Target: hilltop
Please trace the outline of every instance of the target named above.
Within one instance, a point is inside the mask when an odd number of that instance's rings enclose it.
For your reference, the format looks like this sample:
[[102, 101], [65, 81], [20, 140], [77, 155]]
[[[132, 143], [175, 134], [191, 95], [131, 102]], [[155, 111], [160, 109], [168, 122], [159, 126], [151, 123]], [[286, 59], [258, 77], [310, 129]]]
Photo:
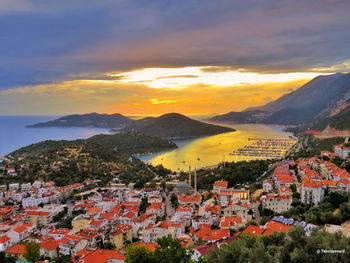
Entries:
[[126, 130], [135, 130], [147, 134], [166, 138], [187, 137], [205, 136], [234, 131], [234, 129], [230, 128], [206, 123], [194, 120], [181, 114], [175, 113], [168, 113], [155, 118], [147, 118], [136, 121], [127, 127], [126, 126]]
[[27, 125], [26, 127], [31, 128], [58, 127], [80, 127], [103, 128], [116, 128], [120, 129], [128, 125], [134, 121], [127, 117], [117, 113], [113, 114], [106, 114], [90, 113], [81, 115], [77, 114], [64, 116], [60, 118], [51, 121], [39, 123], [31, 125]]
[[40, 179], [47, 181], [53, 180], [62, 185], [66, 185], [73, 182], [80, 182], [87, 178], [96, 178], [104, 180], [110, 180], [110, 172], [113, 170], [124, 171], [130, 178], [139, 179], [151, 173], [148, 170], [142, 162], [134, 158], [129, 158], [134, 154], [139, 154], [159, 151], [176, 148], [176, 144], [164, 139], [135, 132], [127, 132], [111, 135], [97, 135], [90, 138], [70, 141], [63, 140], [55, 141], [45, 141], [33, 144], [19, 149], [5, 156], [11, 160], [11, 167], [18, 167], [19, 173], [18, 181], [28, 180], [29, 181]]

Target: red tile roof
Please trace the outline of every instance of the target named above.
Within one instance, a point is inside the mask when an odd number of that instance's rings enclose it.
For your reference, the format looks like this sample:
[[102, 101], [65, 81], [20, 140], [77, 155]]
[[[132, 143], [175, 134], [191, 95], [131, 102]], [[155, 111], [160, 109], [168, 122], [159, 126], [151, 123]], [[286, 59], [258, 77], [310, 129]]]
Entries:
[[156, 249], [157, 245], [157, 243], [145, 242], [139, 241], [141, 242], [134, 243], [135, 246], [142, 246], [146, 247], [149, 251], [154, 251]]
[[98, 249], [80, 258], [79, 262], [84, 263], [105, 263], [108, 261], [113, 259], [118, 260], [125, 260], [126, 258], [125, 256], [119, 253], [115, 250]]
[[6, 253], [13, 254], [25, 254], [26, 252], [26, 245], [23, 245], [17, 244], [13, 246], [5, 251]]
[[40, 247], [47, 250], [54, 250], [58, 248], [59, 246], [59, 242], [54, 240], [50, 241], [44, 241], [40, 243]]
[[213, 186], [216, 187], [222, 187], [227, 188], [228, 184], [228, 182], [226, 181], [221, 180], [219, 181], [214, 182]]
[[252, 235], [257, 236], [261, 235], [264, 231], [265, 230], [258, 227], [259, 226], [250, 225], [249, 226], [245, 228], [242, 232], [243, 233], [251, 234]]
[[7, 236], [1, 236], [0, 239], [0, 243], [5, 243], [11, 239]]
[[179, 195], [178, 197], [179, 201], [183, 203], [193, 203], [200, 202], [201, 198], [201, 195], [200, 194], [197, 194], [193, 195], [183, 195], [185, 196]]
[[243, 219], [242, 217], [226, 216], [221, 219], [220, 226], [222, 227], [226, 227], [235, 226], [235, 225], [243, 223]]
[[271, 231], [282, 232], [286, 232], [290, 229], [294, 227], [293, 226], [287, 225], [284, 224], [279, 222], [274, 221], [270, 221], [265, 225], [266, 229], [269, 229]]

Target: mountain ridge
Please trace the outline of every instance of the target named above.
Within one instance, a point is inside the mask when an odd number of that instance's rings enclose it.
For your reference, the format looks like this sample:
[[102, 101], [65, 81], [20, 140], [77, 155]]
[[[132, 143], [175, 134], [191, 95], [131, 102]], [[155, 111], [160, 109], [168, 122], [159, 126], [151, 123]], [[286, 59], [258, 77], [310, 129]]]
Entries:
[[329, 125], [334, 128], [346, 129], [350, 128], [350, 124], [342, 119], [350, 120], [350, 73], [337, 73], [330, 75], [322, 75], [318, 76], [291, 93], [284, 95], [276, 100], [261, 106], [248, 108], [240, 112], [232, 112], [215, 116], [208, 120], [216, 121], [234, 122], [238, 120], [244, 123], [262, 123], [269, 124], [292, 125], [300, 126], [308, 129], [312, 127], [319, 126], [323, 129]]

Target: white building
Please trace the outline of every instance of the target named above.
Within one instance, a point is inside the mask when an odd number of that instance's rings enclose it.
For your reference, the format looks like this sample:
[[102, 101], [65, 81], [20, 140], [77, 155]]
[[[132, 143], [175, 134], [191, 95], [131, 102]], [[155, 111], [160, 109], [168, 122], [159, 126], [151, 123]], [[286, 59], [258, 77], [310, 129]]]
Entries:
[[314, 204], [316, 205], [320, 203], [320, 202], [323, 198], [324, 194], [324, 190], [322, 187], [322, 183], [318, 181], [316, 181], [304, 180], [302, 184], [301, 191], [301, 200], [303, 203], [310, 204]]
[[266, 208], [272, 210], [277, 213], [280, 213], [288, 210], [291, 208], [292, 200], [292, 196], [290, 195], [275, 195], [269, 194], [271, 195], [266, 195], [266, 196], [262, 198], [262, 204], [263, 208]]

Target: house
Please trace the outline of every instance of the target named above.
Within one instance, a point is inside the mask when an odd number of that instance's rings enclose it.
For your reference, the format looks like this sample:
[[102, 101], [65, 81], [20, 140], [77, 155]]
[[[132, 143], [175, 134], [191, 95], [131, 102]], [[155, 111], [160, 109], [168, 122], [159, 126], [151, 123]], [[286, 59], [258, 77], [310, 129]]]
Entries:
[[126, 258], [125, 256], [119, 253], [115, 250], [98, 249], [88, 254], [81, 257], [80, 258], [78, 262], [81, 263], [123, 263]]
[[146, 227], [143, 231], [142, 236], [143, 241], [146, 242], [150, 242], [155, 243], [157, 239], [166, 236], [171, 236], [172, 238], [176, 238], [180, 237], [180, 235], [184, 233], [184, 227], [180, 224], [173, 223], [169, 221], [162, 221], [160, 222], [159, 222], [155, 225], [150, 225]]
[[30, 222], [36, 226], [47, 226], [52, 220], [52, 213], [48, 211], [41, 211], [36, 210], [32, 211], [28, 211], [27, 215], [29, 216], [30, 220]]
[[119, 224], [114, 227], [114, 231], [111, 234], [112, 238], [112, 242], [116, 247], [116, 249], [120, 249], [125, 248], [128, 243], [131, 244], [132, 242], [132, 227], [131, 225], [127, 225]]
[[201, 199], [201, 195], [197, 193], [190, 195], [179, 195], [178, 198], [179, 204], [187, 204], [200, 205]]
[[5, 253], [9, 256], [14, 257], [18, 260], [20, 261], [24, 261], [25, 260], [24, 255], [25, 254], [27, 249], [26, 250], [26, 245], [20, 244], [16, 244], [9, 248], [10, 249], [5, 250]]
[[227, 217], [222, 217], [220, 223], [220, 228], [227, 229], [236, 229], [245, 225], [243, 224], [245, 223], [242, 217], [237, 217], [229, 216]]
[[229, 238], [230, 236], [230, 231], [231, 230], [222, 228], [220, 229], [214, 229], [214, 230], [209, 227], [203, 227], [194, 233], [196, 239], [201, 239], [206, 241], [209, 243], [217, 242], [217, 241]]
[[75, 234], [76, 231], [71, 229], [60, 228], [56, 229], [57, 228], [51, 228], [48, 233], [47, 235], [50, 236], [52, 236], [54, 240], [59, 240], [63, 238], [63, 237], [67, 235], [71, 235]]
[[213, 186], [213, 190], [212, 191], [216, 193], [220, 192], [221, 189], [223, 189], [227, 188], [228, 184], [228, 182], [223, 180], [218, 181], [214, 182]]
[[265, 196], [263, 196], [262, 200], [262, 204], [263, 208], [266, 208], [271, 210], [277, 213], [281, 213], [282, 212], [287, 211], [291, 208], [292, 200], [292, 196], [290, 195], [281, 195], [273, 194], [269, 194]]
[[22, 225], [17, 227], [13, 229], [8, 232], [8, 235], [11, 239], [13, 243], [17, 243], [22, 240], [29, 236], [33, 231], [34, 229], [34, 225], [32, 224], [22, 224]]
[[316, 205], [320, 203], [320, 202], [323, 198], [324, 194], [324, 190], [322, 187], [322, 182], [320, 181], [316, 181], [308, 179], [304, 179], [302, 183], [301, 194], [301, 200], [303, 203], [310, 204], [314, 204]]
[[337, 190], [341, 192], [350, 192], [350, 179], [342, 179], [337, 182]]
[[86, 248], [88, 243], [88, 241], [81, 237], [71, 235], [67, 235], [59, 241], [59, 253], [63, 254], [64, 255], [74, 255], [78, 252]]
[[6, 250], [11, 247], [12, 243], [11, 245], [11, 239], [6, 235], [4, 236], [0, 236], [0, 252]]
[[165, 211], [164, 210], [164, 204], [161, 202], [154, 202], [150, 204], [146, 209], [146, 213], [149, 214], [153, 213], [157, 215], [158, 216], [163, 216]]
[[91, 221], [91, 216], [84, 214], [80, 215], [79, 215], [72, 220], [72, 226], [73, 230], [77, 231], [78, 232], [82, 230], [83, 229], [87, 228]]
[[273, 190], [273, 180], [264, 180], [263, 183], [263, 191], [268, 193]]
[[51, 259], [56, 257], [58, 256], [59, 246], [59, 242], [56, 240], [50, 240], [48, 241], [44, 241], [40, 242], [40, 255], [51, 258]]

